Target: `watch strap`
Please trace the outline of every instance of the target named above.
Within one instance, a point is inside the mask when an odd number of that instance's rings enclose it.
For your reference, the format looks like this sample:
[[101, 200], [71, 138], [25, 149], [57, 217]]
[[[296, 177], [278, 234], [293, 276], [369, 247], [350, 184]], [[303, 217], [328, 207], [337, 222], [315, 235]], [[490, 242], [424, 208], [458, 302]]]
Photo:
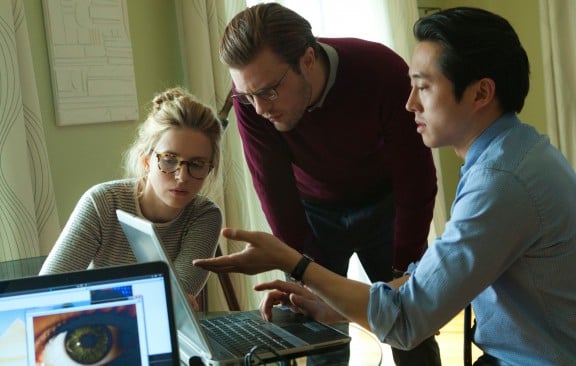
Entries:
[[314, 261], [311, 257], [303, 253], [302, 257], [297, 264], [291, 273], [290, 276], [293, 280], [300, 282], [302, 282], [302, 278], [306, 269], [310, 263]]

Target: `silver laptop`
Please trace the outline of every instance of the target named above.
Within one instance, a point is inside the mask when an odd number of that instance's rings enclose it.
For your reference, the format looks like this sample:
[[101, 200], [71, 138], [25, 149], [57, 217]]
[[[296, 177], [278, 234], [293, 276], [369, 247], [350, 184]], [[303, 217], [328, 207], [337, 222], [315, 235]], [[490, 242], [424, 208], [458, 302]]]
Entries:
[[[239, 365], [259, 363], [285, 359], [291, 359], [301, 356], [333, 350], [349, 345], [351, 338], [343, 332], [286, 309], [274, 308], [273, 323], [263, 320], [258, 310], [237, 312], [215, 315], [195, 313], [188, 304], [184, 291], [152, 223], [144, 219], [117, 209], [117, 216], [138, 262], [156, 261], [160, 260], [166, 262], [170, 268], [171, 280], [174, 302], [174, 310], [180, 348], [180, 356], [182, 361], [188, 360], [189, 365]], [[251, 332], [258, 332], [265, 343], [261, 344], [251, 341], [246, 344], [240, 344], [251, 337]], [[232, 339], [223, 339], [222, 336], [232, 336]]]
[[153, 262], [75, 272], [37, 276], [0, 281], [0, 365], [127, 365], [180, 366], [177, 333], [174, 321], [171, 298], [169, 270], [165, 262]]

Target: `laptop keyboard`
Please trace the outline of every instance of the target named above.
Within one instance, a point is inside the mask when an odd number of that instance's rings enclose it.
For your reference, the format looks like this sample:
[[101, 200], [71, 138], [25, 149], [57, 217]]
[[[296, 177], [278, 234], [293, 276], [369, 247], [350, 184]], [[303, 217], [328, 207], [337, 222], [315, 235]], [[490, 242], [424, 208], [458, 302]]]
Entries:
[[254, 346], [260, 346], [258, 352], [268, 352], [271, 350], [280, 350], [294, 347], [281, 336], [268, 329], [269, 325], [264, 319], [253, 318], [243, 314], [229, 314], [224, 317], [220, 317], [211, 319], [202, 319], [201, 323], [207, 335], [217, 342], [221, 344], [238, 355], [243, 356], [250, 352]]

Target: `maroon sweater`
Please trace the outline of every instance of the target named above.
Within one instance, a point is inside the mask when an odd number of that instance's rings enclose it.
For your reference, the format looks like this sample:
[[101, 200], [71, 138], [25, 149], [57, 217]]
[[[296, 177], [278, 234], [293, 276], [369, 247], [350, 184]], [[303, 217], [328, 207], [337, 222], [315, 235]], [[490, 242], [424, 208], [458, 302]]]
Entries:
[[335, 48], [339, 56], [339, 63], [335, 82], [321, 107], [304, 114], [298, 126], [290, 132], [278, 132], [271, 123], [256, 114], [254, 108], [233, 102], [246, 158], [261, 205], [274, 234], [299, 251], [313, 252], [314, 238], [306, 219], [301, 200], [344, 206], [365, 202], [380, 193], [393, 190], [395, 207], [394, 267], [403, 270], [411, 262], [420, 258], [427, 245], [427, 237], [432, 216], [436, 191], [436, 176], [431, 153], [417, 133], [413, 115], [404, 109], [410, 90], [407, 65], [397, 54], [381, 44], [351, 38], [341, 39], [330, 38], [319, 41]]

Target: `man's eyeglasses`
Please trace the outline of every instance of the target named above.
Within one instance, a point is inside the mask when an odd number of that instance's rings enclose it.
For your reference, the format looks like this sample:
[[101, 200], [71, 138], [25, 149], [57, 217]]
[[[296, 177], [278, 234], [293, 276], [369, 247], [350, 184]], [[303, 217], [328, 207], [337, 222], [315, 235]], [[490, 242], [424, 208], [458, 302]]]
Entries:
[[188, 174], [195, 179], [205, 179], [213, 168], [211, 163], [200, 160], [193, 160], [187, 161], [176, 155], [171, 153], [157, 153], [156, 155], [158, 162], [158, 167], [161, 172], [169, 174], [174, 173], [180, 169], [182, 165], [186, 165]]
[[280, 79], [274, 86], [267, 88], [251, 93], [241, 93], [233, 94], [232, 97], [236, 99], [239, 103], [248, 105], [254, 103], [254, 98], [256, 97], [264, 101], [269, 102], [275, 101], [279, 97], [277, 89], [280, 85], [290, 69], [289, 66]]

